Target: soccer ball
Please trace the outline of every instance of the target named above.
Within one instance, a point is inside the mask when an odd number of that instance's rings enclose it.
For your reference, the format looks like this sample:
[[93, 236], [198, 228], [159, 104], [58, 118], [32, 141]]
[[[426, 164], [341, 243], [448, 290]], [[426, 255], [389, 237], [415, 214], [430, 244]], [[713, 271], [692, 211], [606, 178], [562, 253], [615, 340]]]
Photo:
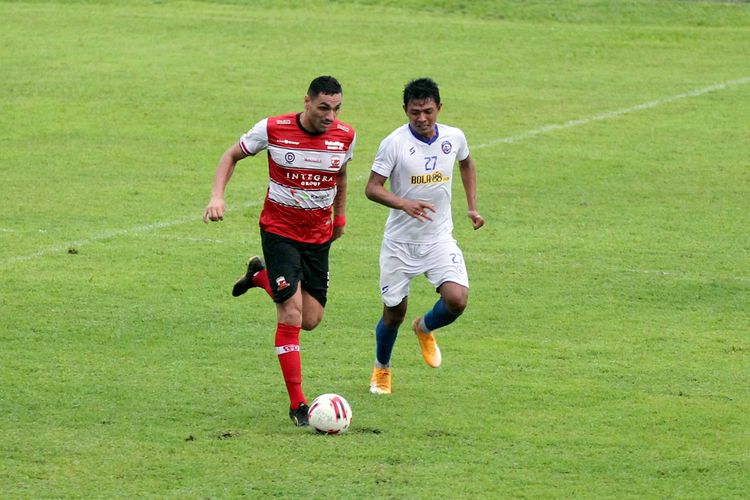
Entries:
[[331, 393], [327, 393], [319, 396], [313, 400], [308, 412], [308, 419], [310, 427], [320, 433], [332, 434], [343, 433], [349, 428], [352, 418], [352, 411], [350, 406], [346, 399], [339, 395]]

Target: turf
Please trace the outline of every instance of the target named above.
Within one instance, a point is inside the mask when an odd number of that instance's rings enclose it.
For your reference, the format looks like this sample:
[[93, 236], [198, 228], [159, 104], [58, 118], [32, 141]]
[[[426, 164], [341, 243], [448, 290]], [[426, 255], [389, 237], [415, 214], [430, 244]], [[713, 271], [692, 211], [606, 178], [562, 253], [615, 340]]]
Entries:
[[[750, 111], [750, 5], [742, 2], [460, 1], [397, 1], [265, 2], [1, 2], [0, 164], [5, 215], [0, 223], [0, 486], [3, 497], [216, 497], [539, 498], [743, 498], [750, 489], [750, 241], [750, 168], [747, 121]], [[292, 427], [272, 342], [276, 314], [263, 293], [231, 298], [231, 285], [259, 244], [257, 218], [266, 185], [264, 159], [244, 160], [226, 192], [230, 210], [223, 224], [201, 223], [218, 155], [263, 116], [300, 109], [306, 84], [319, 74], [334, 74], [345, 85], [342, 118], [358, 130], [358, 143], [350, 173], [347, 235], [333, 246], [331, 287], [325, 321], [302, 340], [306, 394], [342, 393], [353, 406], [354, 426], [344, 436], [320, 436]], [[479, 170], [479, 208], [488, 225], [476, 233], [469, 227], [459, 183], [454, 202], [455, 233], [470, 267], [470, 307], [457, 323], [437, 333], [445, 363], [438, 371], [425, 366], [406, 326], [394, 350], [394, 395], [376, 398], [367, 389], [374, 354], [373, 329], [380, 313], [377, 258], [386, 210], [364, 199], [363, 189], [379, 140], [405, 120], [399, 103], [404, 82], [426, 74], [439, 81], [444, 101], [441, 121], [464, 129]], [[424, 313], [437, 298], [423, 279], [414, 284], [408, 317]]]

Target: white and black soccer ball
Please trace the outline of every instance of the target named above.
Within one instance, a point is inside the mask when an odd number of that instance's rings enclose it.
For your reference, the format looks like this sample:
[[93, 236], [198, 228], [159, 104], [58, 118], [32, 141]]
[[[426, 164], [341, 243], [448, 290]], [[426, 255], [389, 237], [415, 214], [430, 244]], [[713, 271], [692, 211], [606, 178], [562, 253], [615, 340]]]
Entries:
[[352, 411], [350, 406], [345, 398], [337, 394], [327, 393], [319, 396], [314, 399], [309, 407], [308, 416], [309, 426], [316, 431], [320, 433], [333, 434], [343, 433], [349, 428], [352, 418]]

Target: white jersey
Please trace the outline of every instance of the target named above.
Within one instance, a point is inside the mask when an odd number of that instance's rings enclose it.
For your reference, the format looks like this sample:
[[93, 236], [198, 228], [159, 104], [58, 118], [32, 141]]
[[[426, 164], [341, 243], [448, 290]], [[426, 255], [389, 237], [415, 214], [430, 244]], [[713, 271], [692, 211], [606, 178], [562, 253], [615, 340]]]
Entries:
[[390, 179], [390, 189], [393, 194], [403, 198], [426, 201], [434, 205], [436, 212], [426, 211], [433, 221], [419, 221], [401, 210], [391, 208], [385, 227], [384, 238], [395, 241], [409, 243], [432, 243], [440, 241], [453, 240], [452, 232], [453, 228], [451, 209], [452, 182], [455, 162], [465, 160], [470, 154], [464, 134], [460, 129], [440, 124], [435, 125], [437, 135], [428, 141], [412, 132], [407, 123], [394, 131], [382, 141], [372, 166], [372, 171]]

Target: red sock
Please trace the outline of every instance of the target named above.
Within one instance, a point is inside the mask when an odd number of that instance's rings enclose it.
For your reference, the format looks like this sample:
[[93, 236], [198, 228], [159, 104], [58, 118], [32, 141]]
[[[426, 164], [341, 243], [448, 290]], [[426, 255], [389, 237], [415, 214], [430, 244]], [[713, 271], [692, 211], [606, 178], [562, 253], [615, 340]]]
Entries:
[[252, 275], [252, 282], [254, 286], [262, 288], [273, 298], [267, 271], [268, 270], [264, 269]]
[[301, 362], [299, 350], [299, 333], [301, 329], [301, 325], [290, 325], [278, 323], [276, 332], [275, 341], [276, 350], [287, 389], [290, 400], [290, 407], [296, 409], [300, 403], [306, 404], [306, 400], [302, 391], [301, 383], [302, 381], [301, 366]]

